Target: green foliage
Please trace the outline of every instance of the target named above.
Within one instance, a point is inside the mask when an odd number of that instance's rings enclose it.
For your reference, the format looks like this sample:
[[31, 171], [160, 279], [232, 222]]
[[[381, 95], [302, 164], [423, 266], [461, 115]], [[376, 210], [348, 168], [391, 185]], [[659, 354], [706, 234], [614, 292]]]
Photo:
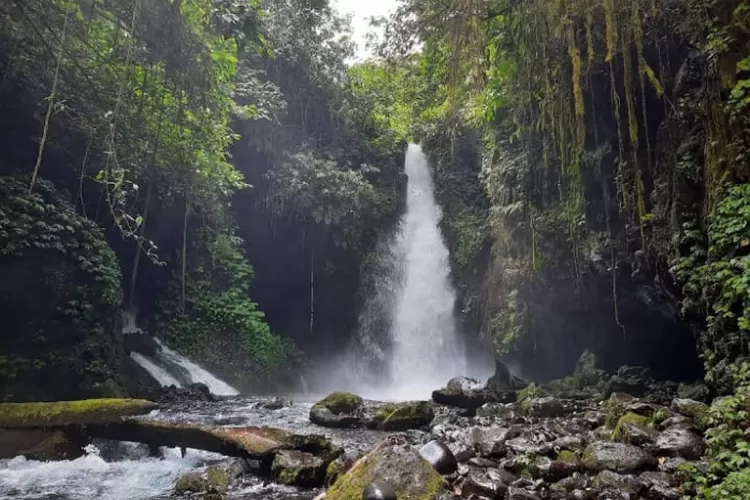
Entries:
[[294, 369], [299, 369], [302, 358], [298, 350], [288, 341], [273, 334], [257, 304], [249, 298], [249, 292], [253, 271], [241, 248], [241, 240], [229, 232], [214, 234], [206, 232], [194, 239], [191, 255], [196, 255], [186, 279], [185, 310], [181, 305], [181, 279], [175, 276], [169, 289], [159, 304], [159, 311], [153, 319], [154, 327], [166, 341], [188, 355], [192, 354], [209, 361], [212, 366], [222, 367], [237, 380], [249, 380], [257, 387], [270, 382], [282, 382], [280, 375], [290, 375]]
[[[16, 318], [14, 309], [6, 312], [6, 322], [20, 329], [8, 332], [1, 339], [4, 354], [0, 358], [0, 378], [3, 383], [12, 382], [30, 371], [59, 367], [78, 367], [80, 376], [88, 375], [98, 380], [107, 376], [109, 368], [101, 363], [102, 353], [110, 349], [115, 327], [115, 322], [122, 299], [121, 276], [115, 255], [104, 239], [102, 232], [95, 224], [77, 215], [72, 205], [47, 181], [39, 180], [34, 192], [29, 193], [27, 179], [0, 176], [0, 265], [11, 266], [38, 274], [24, 276], [35, 283], [8, 283], [8, 293], [18, 294], [32, 286], [46, 287], [44, 296], [28, 299], [44, 301], [54, 297], [53, 310], [44, 310], [49, 304], [39, 304], [40, 316]], [[53, 274], [63, 280], [42, 281], [50, 267]]]
[[718, 400], [711, 408], [706, 437], [710, 465], [707, 471], [690, 468], [682, 471], [688, 481], [687, 488], [695, 494], [695, 498], [709, 500], [739, 500], [745, 498], [750, 484], [750, 440], [743, 428], [750, 416], [750, 400], [747, 389], [741, 388], [735, 395]]
[[466, 207], [456, 213], [452, 213], [445, 219], [444, 223], [456, 241], [453, 256], [462, 268], [466, 268], [473, 263], [486, 243], [487, 240], [488, 228], [485, 214], [477, 208]]

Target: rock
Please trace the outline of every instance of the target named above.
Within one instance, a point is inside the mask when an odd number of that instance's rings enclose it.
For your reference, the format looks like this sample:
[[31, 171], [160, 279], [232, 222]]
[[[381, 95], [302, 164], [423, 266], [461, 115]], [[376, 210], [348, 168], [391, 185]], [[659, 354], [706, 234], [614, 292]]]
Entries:
[[651, 428], [651, 423], [648, 417], [631, 412], [624, 415], [620, 418], [616, 426], [612, 435], [612, 440], [619, 442], [626, 443], [636, 446], [640, 446], [653, 443], [658, 434], [655, 430]]
[[464, 463], [476, 456], [476, 451], [475, 453], [474, 447], [464, 442], [459, 441], [448, 444], [449, 448], [459, 463]]
[[476, 410], [476, 416], [480, 418], [489, 418], [496, 419], [509, 417], [513, 412], [512, 407], [506, 404], [498, 403], [487, 403]]
[[503, 427], [492, 426], [485, 428], [473, 428], [471, 432], [471, 439], [474, 446], [481, 456], [486, 457], [500, 457], [505, 456], [507, 450], [505, 444], [508, 439], [518, 435], [518, 431]]
[[472, 494], [492, 499], [504, 499], [508, 488], [501, 478], [497, 471], [492, 470], [484, 472], [472, 471], [468, 475], [461, 488], [461, 492], [462, 498], [470, 498]]
[[144, 400], [124, 399], [98, 399], [92, 400], [53, 402], [25, 403], [0, 403], [0, 428], [49, 428], [80, 425], [118, 423], [125, 417], [146, 414], [159, 407], [156, 403]]
[[[500, 401], [507, 402], [513, 402], [515, 399], [515, 392], [525, 387], [527, 383], [512, 374], [504, 362], [496, 358], [495, 363], [495, 371], [492, 377], [487, 381], [487, 389], [495, 395]], [[505, 400], [512, 399], [509, 401]]]
[[669, 418], [660, 423], [659, 428], [662, 430], [664, 430], [675, 427], [686, 428], [694, 428], [695, 426], [694, 422], [691, 418], [678, 414], [674, 416]]
[[447, 387], [432, 392], [432, 400], [436, 403], [465, 409], [473, 411], [487, 403], [500, 401], [493, 396], [493, 394], [484, 387], [480, 381], [465, 377], [455, 377], [449, 381]]
[[273, 411], [279, 410], [285, 407], [285, 401], [281, 398], [277, 397], [270, 401], [262, 403], [260, 403], [260, 408]]
[[539, 496], [532, 492], [516, 487], [512, 486], [508, 488], [506, 499], [509, 500], [541, 500]]
[[530, 416], [542, 418], [552, 418], [565, 415], [568, 411], [560, 400], [552, 397], [545, 397], [543, 398], [534, 398], [528, 401], [527, 411]]
[[365, 489], [362, 496], [363, 500], [397, 500], [397, 496], [392, 487], [385, 483], [381, 482], [376, 482], [368, 485]]
[[327, 468], [327, 464], [324, 460], [309, 453], [293, 450], [280, 450], [275, 455], [271, 468], [271, 474], [273, 479], [280, 484], [305, 488], [313, 488], [322, 486], [325, 482]]
[[130, 354], [132, 352], [136, 352], [149, 357], [154, 357], [160, 349], [159, 345], [151, 335], [140, 333], [135, 333], [131, 334], [127, 334], [123, 335], [123, 344], [126, 354]]
[[434, 412], [431, 406], [428, 402], [407, 402], [403, 403], [387, 404], [377, 409], [371, 422], [367, 426], [386, 431], [398, 432], [430, 426], [429, 425], [435, 417]]
[[552, 460], [547, 457], [538, 457], [531, 468], [532, 474], [548, 482], [556, 482], [570, 476], [579, 470], [580, 467], [577, 461], [562, 461]]
[[618, 392], [630, 394], [639, 397], [643, 396], [650, 390], [651, 386], [654, 382], [654, 376], [650, 369], [645, 367], [631, 366], [623, 366], [617, 372], [606, 384], [604, 390], [605, 397], [609, 397], [612, 394]]
[[710, 391], [704, 382], [696, 382], [692, 384], [681, 383], [678, 388], [677, 394], [679, 399], [684, 399], [703, 402], [707, 401], [710, 395]]
[[79, 434], [59, 430], [27, 429], [0, 429], [0, 459], [10, 459], [21, 455], [30, 460], [46, 461], [71, 460], [84, 456], [83, 448], [88, 442]]
[[707, 405], [698, 401], [687, 399], [681, 399], [677, 398], [672, 401], [671, 406], [672, 410], [682, 415], [692, 418], [697, 426], [704, 428], [708, 427], [708, 422], [710, 415], [710, 407]]
[[184, 495], [190, 493], [201, 493], [206, 491], [208, 482], [206, 478], [204, 478], [202, 474], [198, 472], [189, 472], [182, 475], [177, 481], [175, 487], [175, 492], [180, 495]]
[[448, 447], [443, 443], [434, 439], [419, 449], [419, 454], [433, 466], [440, 474], [445, 475], [453, 474], [458, 469], [458, 463], [456, 458]]
[[700, 436], [688, 429], [673, 427], [664, 431], [656, 440], [655, 445], [660, 454], [672, 457], [681, 457], [690, 460], [697, 460], [702, 456], [705, 449], [704, 441]]
[[658, 463], [655, 458], [639, 448], [627, 444], [602, 441], [591, 443], [584, 451], [581, 462], [584, 468], [592, 472], [599, 472], [605, 470], [609, 470], [621, 473], [631, 473], [646, 470], [656, 469]]
[[314, 404], [310, 411], [310, 420], [317, 425], [333, 428], [348, 428], [364, 426], [365, 422], [362, 416], [362, 411], [363, 401], [361, 397], [353, 394], [341, 392], [335, 392]]
[[636, 494], [641, 488], [639, 481], [635, 477], [628, 475], [620, 474], [607, 470], [606, 470], [599, 473], [594, 480], [596, 487], [601, 490], [610, 489], [618, 490], [632, 494]]
[[436, 471], [432, 465], [421, 457], [415, 448], [407, 445], [390, 442], [384, 442], [379, 445], [371, 452], [359, 461], [329, 489], [326, 500], [353, 500], [361, 497], [363, 491], [373, 482], [385, 483], [391, 486], [396, 493], [399, 499], [438, 500], [447, 484], [440, 474]]
[[216, 399], [205, 384], [200, 383], [196, 383], [188, 386], [182, 387], [171, 386], [166, 388], [163, 388], [159, 396], [158, 400], [163, 403], [176, 403], [190, 401], [215, 401]]

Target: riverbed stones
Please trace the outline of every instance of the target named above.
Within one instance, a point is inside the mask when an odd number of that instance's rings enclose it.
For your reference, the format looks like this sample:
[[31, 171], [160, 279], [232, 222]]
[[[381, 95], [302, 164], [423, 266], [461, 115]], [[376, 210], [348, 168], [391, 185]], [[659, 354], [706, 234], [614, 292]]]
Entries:
[[564, 415], [569, 411], [559, 399], [552, 397], [543, 397], [539, 398], [533, 398], [526, 402], [527, 412], [530, 416], [541, 418], [549, 418], [558, 417]]
[[639, 448], [628, 444], [602, 441], [598, 441], [590, 444], [585, 450], [581, 461], [586, 470], [593, 472], [598, 472], [604, 470], [608, 470], [621, 473], [630, 473], [647, 470], [656, 469], [658, 463], [656, 459], [651, 455]]
[[437, 440], [433, 440], [423, 446], [419, 450], [419, 454], [426, 460], [442, 475], [449, 475], [455, 473], [458, 467], [458, 463], [456, 458], [448, 447], [442, 442]]
[[498, 471], [491, 469], [483, 472], [477, 471], [470, 471], [461, 487], [461, 492], [462, 498], [471, 498], [473, 494], [483, 498], [496, 499], [504, 499], [507, 491], [508, 487], [503, 481], [501, 476]]

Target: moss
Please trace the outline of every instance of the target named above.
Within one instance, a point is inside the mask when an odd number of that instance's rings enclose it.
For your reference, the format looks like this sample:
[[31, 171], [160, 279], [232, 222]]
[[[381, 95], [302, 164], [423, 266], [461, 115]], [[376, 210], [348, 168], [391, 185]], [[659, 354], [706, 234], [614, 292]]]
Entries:
[[337, 415], [348, 413], [352, 413], [362, 406], [363, 402], [362, 398], [354, 394], [342, 392], [334, 392], [325, 398], [317, 402], [314, 406], [316, 408], [325, 408]]
[[[420, 458], [419, 466], [422, 470], [416, 471], [401, 470], [399, 477], [404, 478], [404, 482], [400, 484], [388, 483], [395, 489], [398, 499], [419, 500], [436, 500], [447, 485], [445, 481], [428, 462]], [[362, 498], [363, 491], [373, 481], [381, 479], [378, 474], [379, 459], [374, 455], [377, 451], [364, 458], [351, 470], [337, 481], [328, 491], [326, 496], [326, 500], [350, 500]], [[422, 477], [426, 480], [417, 492], [415, 485]], [[391, 467], [399, 467], [399, 462], [387, 463]], [[385, 461], [385, 457], [380, 458]]]
[[210, 466], [207, 470], [208, 489], [215, 492], [222, 493], [226, 492], [229, 488], [230, 484], [230, 480], [229, 475], [226, 470], [224, 470], [216, 466]]
[[558, 453], [556, 460], [560, 462], [571, 464], [578, 464], [579, 460], [577, 455], [575, 452], [568, 450], [563, 450]]
[[627, 412], [627, 405], [633, 400], [628, 396], [615, 393], [605, 403], [604, 407], [606, 415], [605, 424], [608, 429], [614, 429], [622, 416], [624, 416]]
[[180, 494], [191, 493], [199, 493], [205, 491], [207, 483], [204, 477], [199, 472], [190, 472], [181, 476], [178, 480], [175, 486], [175, 491]]
[[665, 408], [661, 408], [655, 412], [650, 419], [651, 423], [654, 427], [660, 424], [669, 418], [673, 416], [672, 412]]
[[685, 404], [680, 407], [680, 412], [685, 415], [693, 419], [696, 425], [700, 428], [704, 430], [708, 428], [710, 424], [710, 407], [704, 403], [698, 402]]
[[346, 471], [346, 466], [343, 460], [335, 460], [329, 464], [326, 469], [325, 486], [330, 487], [334, 485], [340, 476], [342, 476]]
[[517, 398], [517, 402], [521, 408], [524, 412], [528, 412], [530, 409], [531, 402], [535, 399], [547, 396], [547, 392], [533, 383], [531, 383], [526, 387], [518, 392]]
[[427, 425], [434, 419], [434, 413], [429, 403], [425, 402], [406, 402], [408, 403], [389, 404], [382, 407], [377, 410], [374, 416], [374, 420], [378, 428], [387, 431], [402, 431]]
[[632, 424], [646, 428], [653, 426], [651, 420], [647, 417], [630, 412], [628, 412], [619, 419], [614, 429], [612, 436], [612, 441], [625, 442], [628, 440], [628, 429], [626, 424]]
[[25, 403], [0, 403], [0, 427], [13, 428], [50, 427], [73, 425], [113, 423], [118, 421], [123, 417], [145, 414], [158, 407], [155, 403], [144, 400], [122, 399], [94, 399], [90, 400], [57, 402]]

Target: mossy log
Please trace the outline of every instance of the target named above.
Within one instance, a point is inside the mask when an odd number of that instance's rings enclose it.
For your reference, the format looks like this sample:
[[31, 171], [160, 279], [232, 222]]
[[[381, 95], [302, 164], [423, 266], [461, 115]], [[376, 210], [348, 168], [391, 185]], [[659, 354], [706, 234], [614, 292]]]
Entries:
[[157, 404], [146, 400], [126, 399], [94, 399], [90, 400], [54, 402], [19, 403], [0, 403], [0, 428], [45, 428], [114, 423], [121, 422], [124, 418], [145, 414], [157, 408]]

